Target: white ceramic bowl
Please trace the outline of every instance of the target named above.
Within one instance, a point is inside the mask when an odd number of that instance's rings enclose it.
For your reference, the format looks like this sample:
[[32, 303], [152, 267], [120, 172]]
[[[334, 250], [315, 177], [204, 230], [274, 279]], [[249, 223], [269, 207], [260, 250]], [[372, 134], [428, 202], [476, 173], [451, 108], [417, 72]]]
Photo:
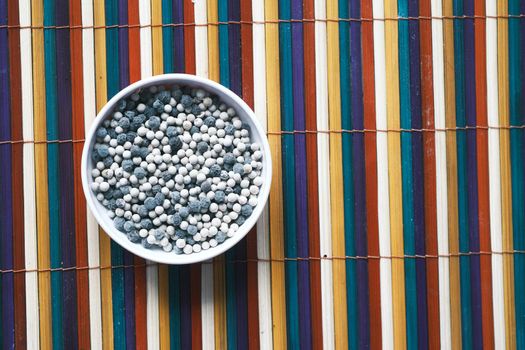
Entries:
[[[239, 242], [255, 224], [263, 210], [269, 194], [272, 175], [272, 167], [270, 150], [265, 132], [257, 120], [255, 114], [243, 100], [229, 89], [213, 81], [192, 75], [180, 74], [168, 74], [155, 76], [141, 80], [125, 88], [115, 95], [100, 111], [86, 136], [83, 152], [81, 167], [82, 184], [88, 205], [99, 224], [108, 235], [121, 246], [132, 253], [152, 261], [168, 264], [189, 264], [207, 260], [223, 253]], [[178, 255], [173, 252], [166, 252], [159, 248], [151, 249], [146, 249], [139, 243], [133, 243], [128, 240], [125, 233], [121, 232], [114, 227], [113, 222], [108, 216], [104, 207], [96, 198], [90, 186], [92, 182], [91, 171], [93, 167], [93, 162], [91, 156], [96, 139], [95, 134], [96, 130], [106, 118], [110, 116], [117, 102], [122, 99], [143, 88], [155, 85], [159, 86], [163, 85], [167, 86], [177, 84], [181, 86], [199, 87], [219, 97], [221, 101], [234, 108], [238, 116], [251, 127], [251, 140], [261, 145], [263, 154], [263, 163], [262, 176], [264, 180], [258, 196], [258, 203], [252, 214], [238, 230], [233, 237], [227, 239], [222, 243], [213, 248], [196, 253]]]

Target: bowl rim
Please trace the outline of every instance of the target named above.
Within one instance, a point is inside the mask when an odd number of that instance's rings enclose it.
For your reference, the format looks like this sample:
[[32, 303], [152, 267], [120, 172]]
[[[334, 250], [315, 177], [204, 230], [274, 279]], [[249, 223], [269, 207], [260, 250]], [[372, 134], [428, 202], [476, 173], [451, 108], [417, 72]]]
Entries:
[[[251, 108], [235, 93], [219, 83], [196, 75], [174, 73], [152, 76], [135, 82], [121, 90], [110, 99], [98, 113], [86, 134], [81, 161], [81, 175], [83, 191], [90, 210], [99, 225], [110, 238], [122, 247], [132, 253], [145, 259], [159, 263], [178, 265], [197, 263], [211, 259], [225, 252], [230, 249], [246, 236], [251, 229], [257, 222], [266, 206], [270, 190], [272, 178], [272, 164], [270, 148], [265, 131]], [[189, 82], [221, 98], [228, 96], [234, 103], [233, 107], [241, 109], [251, 120], [257, 132], [260, 136], [263, 155], [263, 166], [265, 170], [265, 178], [258, 197], [258, 203], [250, 217], [240, 227], [234, 236], [227, 239], [222, 243], [213, 248], [196, 253], [178, 255], [172, 252], [166, 252], [161, 249], [148, 249], [137, 243], [130, 242], [124, 233], [118, 230], [112, 225], [108, 225], [103, 218], [107, 218], [107, 214], [101, 211], [98, 206], [103, 207], [96, 199], [90, 187], [91, 176], [88, 172], [88, 166], [96, 131], [100, 124], [109, 116], [116, 103], [139, 89], [156, 85], [170, 85], [177, 84], [183, 86]]]

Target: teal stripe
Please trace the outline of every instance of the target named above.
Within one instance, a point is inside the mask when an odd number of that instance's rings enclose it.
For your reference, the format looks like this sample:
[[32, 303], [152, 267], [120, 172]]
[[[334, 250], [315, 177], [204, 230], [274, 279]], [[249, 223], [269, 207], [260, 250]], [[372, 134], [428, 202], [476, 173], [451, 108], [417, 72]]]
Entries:
[[[345, 250], [345, 255], [350, 256], [356, 256], [355, 244], [354, 194], [352, 160], [352, 135], [348, 133], [342, 133], [342, 155], [344, 204]], [[349, 26], [349, 22], [339, 22], [340, 70], [341, 114], [341, 124], [343, 129], [352, 129], [351, 113], [350, 108], [350, 57]], [[348, 343], [350, 349], [357, 349], [359, 340], [358, 332], [359, 328], [358, 322], [356, 260], [352, 259], [346, 259], [345, 264], [347, 295], [347, 317]], [[339, 0], [339, 18], [349, 19], [348, 0]]]
[[[179, 271], [179, 266], [168, 266], [168, 284], [169, 306], [169, 322], [170, 350], [181, 350], [181, 326], [180, 303], [180, 294], [179, 290], [180, 286]], [[174, 42], [173, 27], [163, 27], [163, 65], [164, 73], [174, 73]], [[162, 23], [165, 24], [173, 23], [173, 0], [162, 0]]]
[[[107, 76], [107, 88], [108, 100], [119, 91], [119, 73], [118, 64], [119, 60], [118, 41], [119, 41], [118, 34], [118, 28], [106, 28], [106, 54]], [[107, 26], [114, 25], [118, 25], [118, 4], [117, 0], [106, 0], [105, 5], [105, 22]]]
[[[124, 280], [124, 272], [123, 268], [114, 268], [112, 271], [112, 285], [113, 319], [114, 345], [116, 349], [123, 349], [126, 345], [125, 340], [126, 340], [125, 317]], [[123, 249], [111, 239], [111, 266], [124, 266], [123, 255]]]
[[[126, 345], [124, 282], [124, 271], [121, 267], [111, 270], [112, 284], [113, 327], [114, 337], [114, 347], [118, 349], [123, 349]], [[117, 28], [108, 28], [106, 31], [106, 54], [107, 76], [107, 86], [108, 100], [119, 91], [119, 69], [118, 65], [119, 59], [118, 43], [119, 39]], [[106, 26], [118, 25], [118, 4], [117, 0], [108, 0], [105, 3]], [[111, 241], [111, 262], [112, 266], [121, 266], [124, 264], [123, 259], [123, 249], [113, 241]]]
[[[233, 264], [231, 263], [235, 258], [233, 250], [231, 250], [225, 254], [226, 302], [227, 339], [228, 349], [231, 350], [237, 349], [237, 319], [235, 285], [235, 273]], [[222, 23], [219, 27], [219, 52], [220, 74], [220, 83], [226, 87], [230, 87], [229, 46], [228, 26]], [[221, 22], [228, 22], [228, 0], [218, 0], [218, 20]]]
[[[220, 80], [222, 85], [229, 87], [230, 85], [229, 55], [228, 24], [219, 24], [219, 51], [220, 73]], [[228, 0], [218, 0], [218, 22], [228, 22]]]
[[169, 326], [170, 332], [170, 350], [181, 350], [181, 345], [180, 341], [181, 339], [181, 329], [180, 306], [180, 294], [179, 290], [180, 286], [179, 271], [179, 266], [168, 266], [169, 279], [169, 306], [170, 322]]
[[[467, 173], [466, 169], [467, 157], [466, 132], [463, 129], [456, 132], [457, 149], [458, 183], [458, 205], [459, 227], [459, 246], [460, 252], [464, 253], [469, 252], [469, 236], [468, 213], [467, 185]], [[463, 23], [461, 19], [454, 19], [454, 26], [455, 77], [456, 101], [456, 123], [457, 127], [466, 127], [464, 84], [465, 86], [464, 65], [464, 51], [463, 46], [464, 42]], [[470, 280], [470, 258], [467, 256], [460, 256], [461, 304], [461, 318], [462, 340], [463, 348], [467, 349], [472, 348], [471, 291]], [[463, 0], [454, 0], [454, 16], [463, 16]]]
[[[62, 268], [61, 260], [60, 219], [60, 203], [58, 177], [59, 179], [58, 144], [47, 144], [48, 158], [49, 217], [50, 251], [50, 256], [51, 268]], [[46, 91], [46, 114], [47, 140], [58, 140], [57, 92], [56, 89], [56, 52], [55, 29], [44, 29], [45, 59]], [[62, 271], [51, 271], [51, 298], [53, 349], [63, 349], [62, 322]], [[44, 26], [55, 26], [55, 2], [51, 0], [44, 0]]]
[[[410, 132], [401, 132], [402, 187], [403, 209], [403, 219], [404, 253], [408, 255], [415, 255], [414, 210], [413, 195], [412, 144], [412, 136]], [[400, 108], [401, 117], [400, 124], [403, 129], [412, 129], [410, 82], [410, 62], [409, 39], [409, 22], [405, 20], [398, 21], [399, 39], [399, 74]], [[418, 326], [417, 318], [418, 314], [417, 301], [416, 270], [416, 263], [415, 259], [405, 259], [405, 288], [406, 310], [406, 327], [407, 349], [417, 349], [418, 341], [418, 334], [417, 330]], [[398, 5], [398, 13], [400, 17], [408, 17], [408, 0], [399, 0]]]
[[[164, 73], [174, 73], [174, 56], [173, 39], [173, 27], [163, 27], [162, 31], [163, 35], [163, 57]], [[172, 18], [173, 12], [173, 5], [172, 0], [162, 0], [162, 24], [169, 24], [173, 22]]]
[[[294, 162], [295, 154], [294, 135], [282, 135], [283, 183], [284, 223], [285, 256], [289, 258], [296, 258], [297, 254], [295, 198], [295, 167]], [[290, 131], [294, 130], [293, 115], [292, 49], [291, 44], [291, 26], [289, 22], [279, 23], [280, 61], [281, 109], [281, 125], [283, 130]], [[288, 347], [292, 349], [298, 349], [300, 345], [299, 332], [298, 289], [298, 279], [297, 262], [292, 260], [285, 263], [286, 285], [287, 332]], [[279, 19], [287, 21], [291, 18], [290, 0], [281, 0], [279, 4]]]
[[[523, 130], [517, 129], [510, 129], [511, 156], [512, 196], [513, 224], [513, 244], [515, 250], [525, 250], [525, 226], [524, 205], [525, 201], [524, 184], [524, 157]], [[510, 111], [510, 125], [520, 127], [523, 123], [523, 96], [522, 77], [523, 62], [521, 45], [523, 45], [521, 34], [523, 23], [523, 19], [509, 18], [509, 79], [510, 99], [509, 103]], [[516, 341], [517, 349], [525, 349], [525, 254], [514, 254], [515, 296]], [[509, 15], [519, 15], [521, 12], [519, 0], [509, 0]]]

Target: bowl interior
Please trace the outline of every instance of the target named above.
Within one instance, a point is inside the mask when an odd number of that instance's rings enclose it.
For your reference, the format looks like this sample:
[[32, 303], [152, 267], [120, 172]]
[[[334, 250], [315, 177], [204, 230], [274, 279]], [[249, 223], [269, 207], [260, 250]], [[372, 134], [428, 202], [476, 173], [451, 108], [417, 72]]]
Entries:
[[[166, 74], [145, 79], [132, 84], [115, 95], [100, 111], [86, 136], [82, 160], [82, 180], [84, 192], [89, 206], [98, 223], [111, 238], [125, 249], [139, 256], [152, 261], [169, 264], [188, 264], [208, 260], [228, 250], [241, 240], [255, 224], [265, 206], [269, 193], [272, 173], [270, 149], [264, 130], [259, 124], [254, 113], [241, 98], [225, 87], [210, 80], [191, 75], [181, 74]], [[128, 240], [125, 234], [117, 230], [106, 213], [107, 211], [96, 198], [90, 187], [92, 182], [91, 173], [93, 166], [91, 155], [96, 139], [94, 135], [97, 128], [106, 118], [110, 117], [117, 102], [138, 90], [155, 85], [159, 86], [163, 85], [167, 86], [177, 84], [181, 86], [199, 87], [218, 97], [225, 103], [235, 109], [238, 116], [251, 127], [251, 141], [260, 144], [263, 154], [263, 167], [261, 176], [264, 180], [258, 198], [258, 203], [252, 214], [238, 230], [233, 237], [227, 239], [222, 243], [213, 248], [196, 253], [178, 255], [173, 252], [166, 252], [159, 248], [147, 249], [138, 243], [133, 243]]]

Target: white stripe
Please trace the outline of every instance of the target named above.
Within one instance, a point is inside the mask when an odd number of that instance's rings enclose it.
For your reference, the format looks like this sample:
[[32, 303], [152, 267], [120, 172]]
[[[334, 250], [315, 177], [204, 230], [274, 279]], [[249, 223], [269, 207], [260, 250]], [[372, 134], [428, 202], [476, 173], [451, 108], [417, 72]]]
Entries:
[[[102, 348], [102, 342], [101, 301], [100, 289], [99, 250], [99, 235], [97, 222], [88, 208], [87, 210], [87, 218], [88, 262], [89, 267], [95, 267], [89, 270], [89, 299], [90, 321], [90, 330], [91, 348]], [[82, 33], [83, 67], [84, 120], [85, 124], [85, 130], [89, 130], [96, 115], [95, 80], [94, 47], [94, 34], [92, 28], [83, 28]], [[82, 23], [83, 27], [89, 27], [93, 26], [93, 5], [91, 0], [82, 0]]]
[[[328, 103], [327, 80], [327, 47], [326, 16], [326, 0], [315, 0], [315, 44], [316, 78], [316, 96], [317, 130], [328, 130]], [[330, 204], [329, 147], [329, 135], [325, 133], [319, 133], [317, 137], [318, 144], [319, 214], [320, 236], [320, 256], [332, 257], [331, 221]], [[332, 261], [324, 259], [321, 262], [321, 284], [323, 344], [323, 349], [334, 349], [334, 327]]]
[[[500, 158], [499, 129], [489, 129], [488, 133], [489, 163], [490, 228], [491, 234], [491, 243], [492, 251], [497, 252], [502, 252], [502, 211], [501, 207]], [[489, 127], [499, 127], [498, 84], [498, 77], [497, 66], [498, 62], [497, 49], [497, 18], [487, 18], [486, 23], [486, 53], [487, 75], [487, 85], [490, 90], [487, 94], [487, 101], [488, 123]], [[494, 337], [495, 347], [499, 349], [506, 349], [505, 334], [504, 301], [503, 258], [501, 254], [492, 254], [493, 305], [494, 325]], [[497, 16], [497, 4], [496, 0], [486, 0], [486, 16]]]
[[201, 264], [201, 307], [202, 329], [202, 348], [211, 350], [215, 349], [214, 311], [214, 300], [213, 269], [212, 259]]
[[[24, 231], [25, 253], [25, 269], [30, 270], [37, 270], [37, 257], [36, 212], [34, 150], [34, 143], [23, 143], [23, 172], [24, 208]], [[21, 75], [22, 109], [23, 140], [33, 140], [34, 136], [33, 127], [33, 111], [32, 66], [32, 49], [31, 28], [25, 28], [20, 30]], [[36, 349], [40, 348], [39, 337], [38, 286], [37, 271], [25, 273], [26, 291], [26, 331], [27, 335], [27, 349]], [[19, 19], [21, 27], [31, 26], [31, 5], [29, 0], [21, 0], [19, 4]]]
[[[146, 260], [146, 289], [147, 299], [146, 301], [147, 311], [146, 315], [147, 319], [147, 343], [148, 349], [159, 349], [160, 345], [159, 321], [158, 278], [158, 265], [152, 262]], [[143, 79], [152, 76], [152, 46], [151, 25], [151, 5], [150, 0], [140, 0], [139, 3], [140, 38], [141, 56], [141, 78]]]
[[[202, 335], [202, 348], [211, 350], [215, 349], [214, 310], [213, 266], [210, 260], [201, 265], [201, 311]], [[195, 45], [196, 67], [196, 74], [206, 78], [208, 77], [208, 48], [207, 27], [202, 25], [207, 23], [207, 11], [206, 0], [195, 0], [194, 12], [195, 16], [195, 24], [201, 24], [195, 27]]]
[[205, 26], [207, 23], [207, 9], [206, 0], [194, 0], [194, 13], [196, 26], [195, 27], [195, 44], [196, 66], [196, 74], [203, 77], [208, 78], [208, 49], [207, 26]]
[[[436, 187], [437, 219], [438, 251], [440, 255], [446, 255], [449, 253], [448, 242], [448, 210], [446, 154], [446, 135], [445, 131], [440, 131], [435, 133], [436, 171]], [[435, 125], [436, 129], [445, 129], [445, 123], [444, 59], [443, 57], [443, 24], [441, 19], [432, 19], [432, 26], [433, 77]], [[440, 340], [442, 348], [451, 348], [451, 336], [449, 272], [449, 259], [446, 257], [440, 257], [438, 261], [439, 275]], [[442, 5], [441, 0], [436, 0], [431, 3], [432, 17], [442, 17]]]
[[[379, 237], [379, 248], [381, 256], [391, 256], [390, 243], [389, 200], [387, 134], [384, 132], [377, 132], [377, 160], [378, 182], [378, 215]], [[385, 30], [384, 21], [377, 20], [373, 22], [374, 24], [374, 46], [375, 80], [376, 124], [376, 128], [384, 130], [387, 129], [386, 103], [386, 79], [385, 44]], [[391, 349], [393, 346], [393, 330], [392, 297], [391, 263], [390, 259], [380, 259], [381, 312], [383, 349]], [[384, 7], [383, 0], [373, 0], [373, 18], [384, 18]]]
[[[272, 321], [270, 264], [267, 259], [270, 259], [269, 236], [269, 224], [268, 207], [266, 206], [260, 218], [257, 223], [257, 253], [258, 259], [264, 260], [258, 262], [258, 295], [259, 317], [259, 327], [260, 349], [270, 349], [272, 346]], [[254, 23], [252, 28], [253, 34], [253, 61], [254, 101], [254, 111], [265, 131], [267, 130], [266, 86], [265, 33], [265, 28], [263, 23]], [[254, 0], [252, 4], [252, 18], [254, 22], [263, 22], [265, 19], [264, 0]]]
[[139, 10], [140, 36], [141, 58], [141, 78], [143, 79], [152, 76], [152, 51], [151, 22], [151, 17], [150, 0], [139, 0]]

